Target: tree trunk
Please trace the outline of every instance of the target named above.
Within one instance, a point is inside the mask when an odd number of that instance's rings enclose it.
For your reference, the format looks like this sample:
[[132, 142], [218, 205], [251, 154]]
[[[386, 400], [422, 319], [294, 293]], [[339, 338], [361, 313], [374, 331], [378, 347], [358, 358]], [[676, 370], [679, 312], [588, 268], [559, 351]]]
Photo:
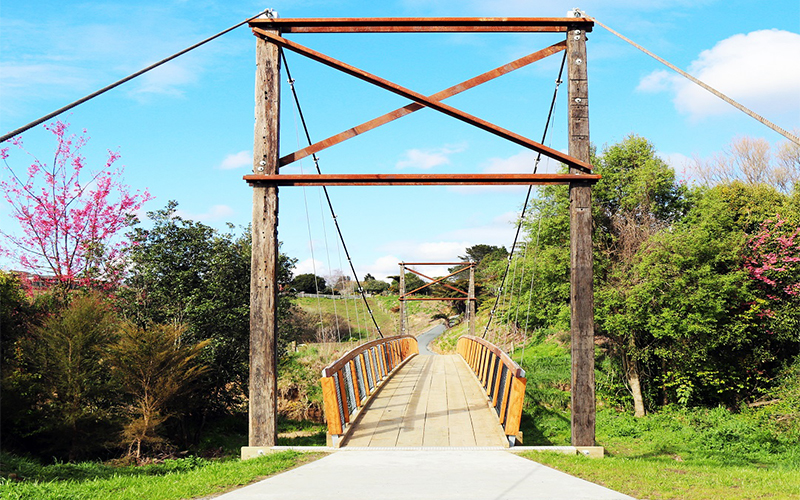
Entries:
[[641, 387], [638, 363], [631, 360], [627, 360], [627, 367], [626, 374], [628, 383], [631, 390], [634, 402], [634, 417], [642, 417], [646, 414]]

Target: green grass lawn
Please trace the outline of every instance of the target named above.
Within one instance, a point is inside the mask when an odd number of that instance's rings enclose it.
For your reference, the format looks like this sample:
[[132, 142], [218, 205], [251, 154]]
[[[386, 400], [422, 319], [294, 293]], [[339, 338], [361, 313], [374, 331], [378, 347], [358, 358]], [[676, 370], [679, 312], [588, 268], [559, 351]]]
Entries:
[[[184, 459], [168, 460], [161, 464], [142, 466], [115, 467], [97, 462], [89, 462], [43, 466], [28, 460], [3, 455], [4, 478], [0, 482], [0, 498], [7, 500], [51, 499], [156, 500], [172, 500], [185, 499], [221, 493], [297, 466], [322, 456], [322, 454], [305, 454], [288, 451], [273, 454], [245, 461], [236, 459], [220, 460], [210, 460], [194, 457]], [[8, 470], [14, 470], [12, 477], [8, 477]]]

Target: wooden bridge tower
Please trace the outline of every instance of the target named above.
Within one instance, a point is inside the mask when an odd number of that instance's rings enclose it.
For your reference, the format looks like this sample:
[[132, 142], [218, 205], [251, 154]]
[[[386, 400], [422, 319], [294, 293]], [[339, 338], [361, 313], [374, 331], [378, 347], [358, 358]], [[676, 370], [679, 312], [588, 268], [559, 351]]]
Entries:
[[[278, 186], [318, 185], [565, 184], [570, 186], [572, 384], [572, 443], [576, 446], [594, 446], [595, 404], [591, 221], [591, 185], [600, 178], [591, 174], [589, 139], [586, 33], [592, 29], [593, 22], [585, 17], [569, 18], [439, 18], [339, 19], [257, 19], [249, 23], [256, 36], [255, 132], [253, 174], [244, 177], [253, 187], [251, 295], [250, 308], [249, 456], [276, 444], [277, 348]], [[279, 152], [280, 48], [291, 50], [414, 101], [416, 108], [428, 107], [569, 165], [570, 174], [423, 174], [393, 175], [383, 174], [343, 175], [279, 175], [279, 167], [303, 156], [336, 143], [330, 140], [280, 158]], [[538, 59], [566, 48], [569, 80], [569, 155], [564, 154], [442, 103], [443, 97], [425, 96], [311, 50], [282, 37], [283, 33], [344, 33], [349, 32], [557, 32], [566, 34], [566, 41], [542, 51]], [[502, 67], [469, 81], [474, 86], [516, 68]], [[338, 143], [356, 133], [341, 133]], [[383, 122], [403, 116], [404, 111]], [[533, 53], [526, 64], [536, 60]]]

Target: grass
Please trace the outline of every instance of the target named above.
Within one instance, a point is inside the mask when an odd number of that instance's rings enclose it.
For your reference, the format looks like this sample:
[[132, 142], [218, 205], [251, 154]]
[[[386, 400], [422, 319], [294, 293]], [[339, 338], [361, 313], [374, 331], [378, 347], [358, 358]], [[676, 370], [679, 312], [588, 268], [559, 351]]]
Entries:
[[138, 467], [115, 467], [97, 462], [87, 462], [76, 464], [59, 464], [44, 466], [30, 460], [3, 455], [3, 478], [0, 482], [0, 496], [5, 500], [48, 499], [165, 500], [192, 498], [221, 493], [319, 458], [322, 454], [304, 454], [288, 451], [273, 454], [245, 461], [235, 460], [209, 460], [195, 457], [173, 460], [167, 460], [163, 463]]
[[800, 499], [800, 473], [796, 468], [784, 467], [766, 467], [726, 465], [689, 461], [679, 462], [668, 456], [635, 457], [613, 456], [598, 460], [587, 459], [581, 456], [569, 456], [552, 453], [526, 452], [522, 456], [551, 467], [637, 498], [694, 500], [717, 499], [735, 500], [754, 499]]
[[[334, 300], [325, 298], [299, 297], [294, 302], [307, 312], [316, 316], [321, 312], [324, 317], [333, 318], [334, 314], [339, 317], [340, 331], [349, 333], [353, 338], [367, 340], [375, 336], [374, 325], [365, 310], [362, 300]], [[368, 298], [374, 316], [384, 336], [390, 336], [397, 335], [399, 331], [399, 305], [396, 294], [385, 296], [375, 296]], [[409, 330], [416, 335], [421, 333], [432, 326], [431, 317], [435, 314], [446, 310], [444, 303], [432, 302], [407, 302], [407, 311], [409, 318]], [[349, 316], [349, 329], [346, 323]], [[358, 309], [358, 318], [356, 314], [356, 305]]]

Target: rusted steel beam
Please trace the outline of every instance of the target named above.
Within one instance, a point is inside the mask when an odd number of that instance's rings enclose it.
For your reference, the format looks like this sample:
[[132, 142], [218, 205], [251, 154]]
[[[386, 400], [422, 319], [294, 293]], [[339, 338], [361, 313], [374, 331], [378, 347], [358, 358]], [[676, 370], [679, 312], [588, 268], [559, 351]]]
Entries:
[[[281, 167], [286, 165], [373, 129], [424, 108], [422, 104], [414, 102], [391, 112], [308, 146], [293, 153], [286, 155], [279, 160]], [[491, 80], [566, 49], [566, 42], [562, 41], [487, 72], [432, 95], [428, 98], [438, 101], [451, 97], [471, 88], [475, 87]]]
[[437, 185], [541, 185], [583, 183], [592, 184], [600, 180], [601, 176], [594, 174], [503, 174], [490, 173], [486, 174], [276, 174], [270, 175], [252, 174], [243, 176], [244, 180], [251, 184], [263, 184], [281, 186], [382, 186]]
[[474, 262], [403, 262], [402, 264], [407, 265], [405, 266], [412, 265], [447, 265], [451, 266], [456, 265], [463, 265], [468, 266], [477, 264]]
[[[414, 112], [426, 106], [415, 102], [388, 113], [311, 145], [281, 158], [280, 165], [284, 166], [334, 145]], [[428, 98], [439, 101], [457, 94], [549, 56], [565, 49], [566, 42], [563, 41], [511, 62], [432, 95]]]
[[280, 30], [285, 33], [375, 33], [398, 32], [564, 32], [572, 26], [581, 26], [585, 31], [590, 31], [594, 24], [592, 20], [585, 18], [527, 18], [523, 17], [507, 18], [463, 18], [437, 17], [435, 18], [316, 18], [256, 19], [249, 22], [251, 27]]
[[328, 56], [259, 28], [253, 28], [254, 32], [269, 41], [350, 75], [373, 84], [379, 87], [417, 102], [464, 122], [517, 144], [541, 153], [546, 156], [566, 164], [571, 167], [589, 171], [593, 170], [591, 164], [577, 159], [479, 118], [394, 83], [342, 62]]
[[413, 273], [426, 279], [431, 280], [431, 282], [422, 287], [420, 287], [404, 295], [407, 296], [417, 291], [435, 284], [440, 283], [444, 286], [450, 289], [468, 296], [468, 293], [442, 282], [446, 279], [452, 276], [460, 273], [468, 269], [470, 269], [467, 267], [451, 273], [446, 276], [436, 279], [428, 276], [417, 271], [412, 269], [408, 269], [408, 271]]
[[407, 301], [466, 301], [470, 299], [466, 298], [425, 298], [418, 297], [414, 298], [404, 298], [398, 300]]

